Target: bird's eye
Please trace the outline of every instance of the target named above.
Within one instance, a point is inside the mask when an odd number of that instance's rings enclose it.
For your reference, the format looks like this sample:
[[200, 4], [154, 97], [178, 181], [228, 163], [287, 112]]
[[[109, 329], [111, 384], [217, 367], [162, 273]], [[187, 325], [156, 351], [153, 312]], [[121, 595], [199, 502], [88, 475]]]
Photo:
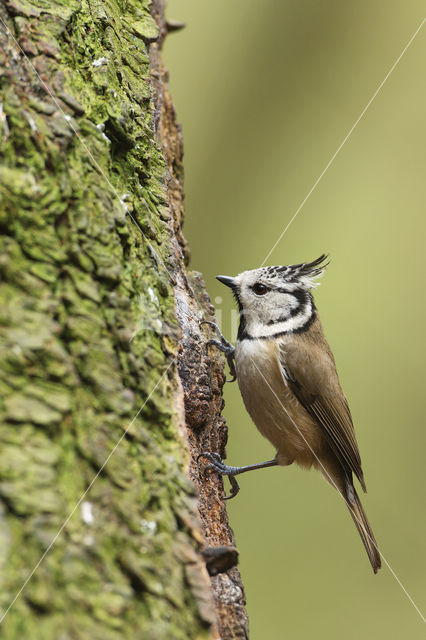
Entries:
[[260, 283], [255, 283], [253, 287], [253, 290], [255, 294], [260, 295], [265, 295], [268, 290], [268, 289], [264, 284]]

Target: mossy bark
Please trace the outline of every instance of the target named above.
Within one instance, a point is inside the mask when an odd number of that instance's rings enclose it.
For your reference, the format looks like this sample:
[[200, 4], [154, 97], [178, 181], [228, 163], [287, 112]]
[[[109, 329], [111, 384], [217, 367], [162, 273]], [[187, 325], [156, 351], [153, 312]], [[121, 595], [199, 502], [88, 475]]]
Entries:
[[[123, 638], [159, 640], [218, 637], [247, 638], [247, 622], [233, 541], [220, 495], [221, 480], [203, 478], [194, 458], [206, 446], [223, 452], [227, 430], [220, 416], [223, 365], [216, 353], [207, 354], [198, 321], [212, 315], [201, 277], [186, 271], [183, 235], [182, 144], [158, 51], [167, 29], [161, 0], [67, 0], [5, 0], [0, 3], [0, 593], [1, 638], [118, 640]], [[45, 551], [49, 550], [17, 599], [13, 601]]]

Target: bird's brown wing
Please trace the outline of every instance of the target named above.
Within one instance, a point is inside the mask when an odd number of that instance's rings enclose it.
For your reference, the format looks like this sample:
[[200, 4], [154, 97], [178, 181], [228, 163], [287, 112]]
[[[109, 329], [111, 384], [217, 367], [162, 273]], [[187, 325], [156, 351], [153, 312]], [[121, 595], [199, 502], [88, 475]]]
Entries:
[[286, 343], [280, 344], [279, 355], [281, 370], [289, 386], [301, 404], [316, 421], [323, 431], [331, 448], [344, 468], [351, 470], [357, 477], [364, 491], [366, 490], [353, 424], [348, 404], [340, 385], [333, 356], [324, 337], [318, 342], [305, 341], [296, 336], [292, 344]]

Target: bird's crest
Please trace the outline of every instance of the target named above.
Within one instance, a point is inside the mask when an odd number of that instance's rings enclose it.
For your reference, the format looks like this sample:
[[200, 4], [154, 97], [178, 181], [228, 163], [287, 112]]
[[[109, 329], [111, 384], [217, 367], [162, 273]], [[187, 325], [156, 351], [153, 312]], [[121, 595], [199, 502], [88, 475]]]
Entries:
[[267, 267], [265, 269], [265, 276], [270, 278], [281, 277], [289, 284], [298, 284], [308, 289], [317, 287], [319, 284], [316, 280], [323, 275], [324, 272], [329, 263], [328, 255], [323, 254], [311, 263], [301, 263], [292, 265]]

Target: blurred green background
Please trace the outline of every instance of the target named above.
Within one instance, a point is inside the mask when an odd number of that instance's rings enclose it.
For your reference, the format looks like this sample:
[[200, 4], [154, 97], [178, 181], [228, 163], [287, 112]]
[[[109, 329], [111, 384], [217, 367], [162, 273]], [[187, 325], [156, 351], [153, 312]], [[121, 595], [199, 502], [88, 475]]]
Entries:
[[[186, 235], [191, 247], [193, 268], [202, 271], [228, 337], [232, 334], [231, 294], [213, 278], [217, 274], [231, 274], [258, 267], [425, 16], [423, 1], [335, 1], [169, 0], [168, 17], [187, 22], [187, 29], [166, 39], [165, 54], [174, 100], [184, 134], [186, 182]], [[353, 414], [369, 492], [363, 501], [384, 557], [421, 610], [426, 610], [425, 503], [425, 292], [425, 216], [426, 94], [425, 81], [426, 29], [425, 25], [268, 261], [272, 265], [312, 260], [326, 250], [333, 260], [315, 297]], [[252, 640], [300, 639], [425, 638], [423, 621], [386, 564], [375, 577], [346, 507], [319, 474], [292, 467], [266, 470], [241, 477], [241, 494], [228, 506], [240, 553], [240, 566], [247, 593]], [[225, 414], [229, 427], [228, 461], [237, 466], [271, 458], [272, 448], [259, 434], [246, 413], [236, 385], [225, 386]]]

